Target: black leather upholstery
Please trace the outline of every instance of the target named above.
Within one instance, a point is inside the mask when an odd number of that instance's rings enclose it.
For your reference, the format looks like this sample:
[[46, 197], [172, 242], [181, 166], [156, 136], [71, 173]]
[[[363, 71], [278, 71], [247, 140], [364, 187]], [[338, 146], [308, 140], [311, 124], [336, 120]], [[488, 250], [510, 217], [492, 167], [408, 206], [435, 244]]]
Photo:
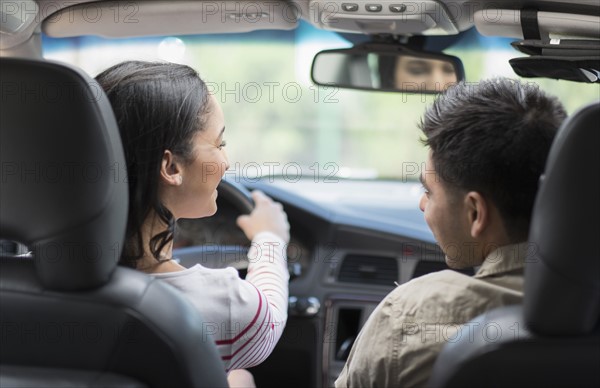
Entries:
[[429, 383], [430, 387], [496, 387], [519, 386], [570, 387], [595, 387], [600, 386], [600, 285], [600, 252], [598, 244], [600, 233], [600, 152], [600, 132], [597, 128], [600, 121], [600, 103], [595, 103], [573, 114], [562, 126], [552, 146], [534, 209], [530, 234], [532, 249], [526, 261], [524, 304], [496, 309], [478, 317], [466, 324], [473, 328], [472, 336], [463, 336], [458, 342], [447, 344], [436, 361]]
[[105, 388], [109, 387], [130, 388], [143, 388], [147, 386], [124, 376], [117, 375], [110, 373], [94, 371], [86, 371], [67, 369], [54, 369], [30, 367], [8, 366], [0, 366], [0, 386], [8, 388], [29, 388], [33, 387], [56, 388]]
[[526, 268], [525, 303], [525, 315], [527, 323], [536, 333], [548, 335], [585, 335], [598, 326], [600, 313], [600, 193], [600, 103], [596, 103], [581, 110], [568, 119], [557, 136], [549, 155], [545, 177], [536, 200], [530, 233], [530, 241], [535, 243], [536, 250]]
[[124, 174], [116, 178], [112, 172], [125, 166], [123, 153], [117, 126], [108, 101], [98, 84], [85, 75], [73, 69], [47, 62], [33, 62], [3, 57], [1, 69], [2, 84], [0, 124], [1, 128], [0, 154], [2, 165], [2, 182], [0, 194], [0, 224], [2, 238], [16, 240], [25, 244], [33, 250], [39, 277], [45, 287], [55, 289], [78, 289], [94, 287], [105, 283], [117, 264], [119, 245], [123, 238], [127, 211], [127, 187]]
[[34, 251], [31, 258], [5, 256], [0, 258], [0, 384], [30, 385], [47, 377], [48, 384], [63, 381], [65, 386], [107, 386], [192, 387], [211, 387], [226, 386], [225, 372], [215, 345], [205, 334], [203, 322], [197, 311], [173, 288], [139, 272], [116, 266], [123, 242], [127, 211], [127, 191], [123, 153], [114, 117], [104, 94], [94, 80], [73, 68], [48, 62], [0, 58], [1, 90], [0, 119], [2, 182], [0, 194], [0, 237], [25, 243]]

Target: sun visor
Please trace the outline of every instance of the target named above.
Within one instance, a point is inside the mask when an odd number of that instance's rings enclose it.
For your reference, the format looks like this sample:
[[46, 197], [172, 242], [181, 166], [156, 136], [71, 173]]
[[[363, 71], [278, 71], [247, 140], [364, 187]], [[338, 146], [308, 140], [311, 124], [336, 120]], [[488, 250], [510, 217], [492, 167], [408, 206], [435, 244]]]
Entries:
[[185, 1], [139, 1], [133, 2], [121, 1], [80, 4], [63, 9], [51, 15], [43, 22], [43, 32], [52, 37], [69, 37], [85, 35], [94, 35], [111, 38], [162, 35], [177, 35], [244, 32], [269, 29], [282, 30], [290, 30], [296, 28], [301, 17], [298, 7], [284, 1], [242, 1], [233, 2]]
[[[600, 35], [600, 16], [550, 12], [539, 11], [535, 13], [537, 18], [536, 23], [541, 38], [567, 38], [571, 39], [582, 38], [597, 39]], [[522, 39], [527, 38], [523, 29], [523, 18], [525, 10], [496, 9], [488, 8], [490, 9], [479, 10], [474, 13], [474, 23], [479, 33], [485, 36], [502, 36]]]
[[519, 51], [529, 55], [555, 56], [564, 57], [592, 57], [600, 55], [600, 40], [591, 40], [554, 39], [546, 41], [536, 40], [524, 40], [516, 41], [511, 43], [512, 47]]
[[596, 83], [600, 82], [600, 55], [587, 57], [570, 57], [572, 58], [558, 57], [536, 56], [516, 58], [510, 60], [509, 62], [516, 74], [522, 77], [541, 77], [573, 81], [587, 83]]

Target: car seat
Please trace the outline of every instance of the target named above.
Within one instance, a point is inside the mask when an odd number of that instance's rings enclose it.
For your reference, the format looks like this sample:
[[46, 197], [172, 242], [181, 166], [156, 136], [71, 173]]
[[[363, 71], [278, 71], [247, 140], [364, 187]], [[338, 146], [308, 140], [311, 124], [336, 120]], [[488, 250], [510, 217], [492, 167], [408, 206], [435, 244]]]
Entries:
[[224, 368], [214, 343], [207, 335], [204, 322], [197, 311], [173, 288], [140, 272], [116, 265], [124, 242], [128, 203], [127, 178], [123, 151], [114, 115], [105, 94], [95, 81], [75, 68], [46, 61], [0, 57], [0, 154], [2, 170], [0, 192], [0, 238], [25, 244], [32, 251], [27, 257], [4, 254], [0, 259], [0, 387], [212, 387], [227, 386]]

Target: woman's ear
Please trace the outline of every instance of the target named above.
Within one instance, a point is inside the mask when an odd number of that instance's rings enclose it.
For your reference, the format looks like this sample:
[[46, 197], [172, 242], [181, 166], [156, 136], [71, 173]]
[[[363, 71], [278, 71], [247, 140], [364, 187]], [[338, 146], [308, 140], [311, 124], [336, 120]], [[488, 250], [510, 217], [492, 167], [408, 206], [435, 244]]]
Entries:
[[164, 184], [172, 186], [180, 186], [183, 182], [183, 170], [181, 164], [177, 160], [177, 159], [170, 150], [165, 150], [161, 163], [160, 175], [160, 179]]
[[465, 199], [465, 203], [470, 230], [471, 237], [475, 238], [480, 237], [489, 225], [490, 219], [490, 204], [480, 193], [473, 191], [466, 193]]

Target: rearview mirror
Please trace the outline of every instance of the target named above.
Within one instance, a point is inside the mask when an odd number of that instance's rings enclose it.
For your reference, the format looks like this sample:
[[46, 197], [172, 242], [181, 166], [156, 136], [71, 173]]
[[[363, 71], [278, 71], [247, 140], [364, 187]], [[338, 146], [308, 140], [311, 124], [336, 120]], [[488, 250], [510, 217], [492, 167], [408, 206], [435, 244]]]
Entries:
[[316, 85], [365, 90], [390, 91], [416, 93], [439, 93], [445, 90], [450, 86], [464, 79], [464, 70], [461, 60], [455, 57], [439, 53], [420, 51], [395, 44], [371, 44], [359, 45], [349, 49], [328, 50], [319, 52], [313, 60], [311, 75], [313, 81]]

